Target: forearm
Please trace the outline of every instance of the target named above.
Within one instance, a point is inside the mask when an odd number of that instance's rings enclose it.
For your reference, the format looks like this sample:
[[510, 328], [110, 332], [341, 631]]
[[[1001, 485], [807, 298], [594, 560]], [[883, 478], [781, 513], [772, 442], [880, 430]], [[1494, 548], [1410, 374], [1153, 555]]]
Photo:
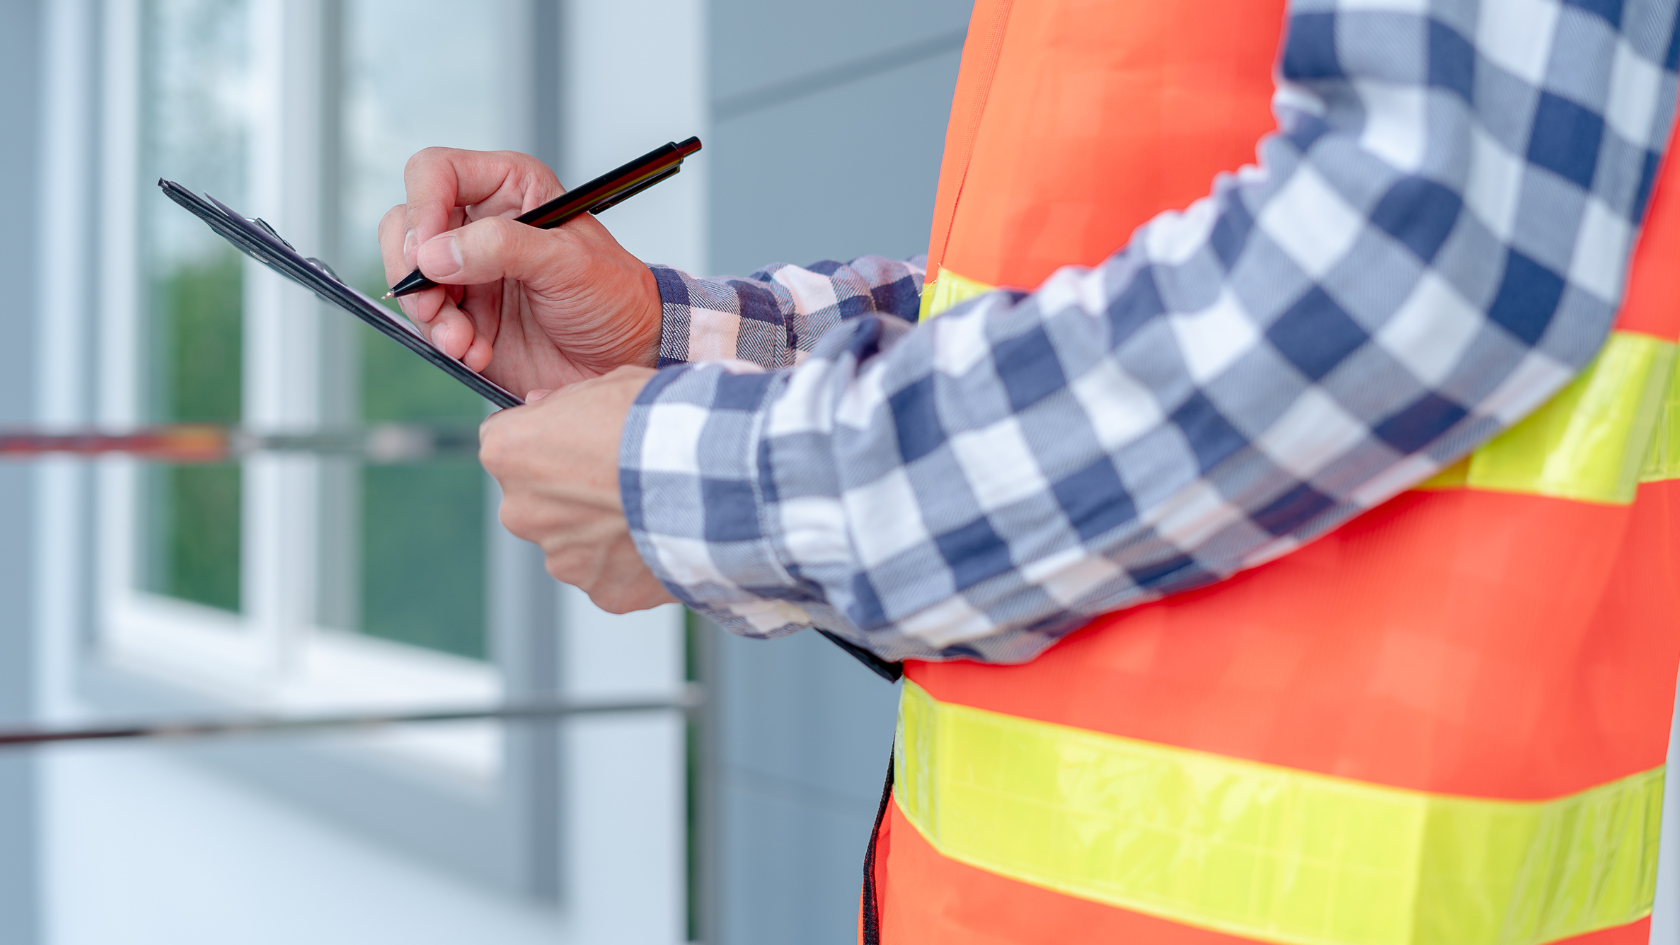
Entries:
[[[1281, 62], [1278, 133], [1262, 141], [1260, 168], [1217, 182], [1209, 199], [1154, 219], [1097, 269], [1063, 269], [1032, 294], [993, 292], [914, 329], [897, 319], [865, 316], [835, 328], [798, 368], [754, 375], [698, 364], [661, 375], [634, 408], [621, 453], [625, 503], [643, 556], [674, 592], [739, 632], [768, 636], [813, 625], [836, 631], [886, 657], [1025, 660], [1092, 615], [1206, 584], [1280, 555], [1420, 481], [1534, 410], [1592, 358], [1613, 321], [1628, 257], [1671, 117], [1674, 84], [1671, 68], [1660, 66], [1673, 34], [1673, 8], [1645, 2], [1624, 18], [1646, 32], [1604, 46], [1561, 26], [1537, 61], [1554, 65], [1528, 93], [1543, 105], [1515, 132], [1507, 106], [1481, 98], [1433, 58], [1454, 43], [1398, 44], [1395, 19], [1412, 19], [1410, 35], [1448, 36], [1477, 69], [1504, 68], [1498, 30], [1480, 51], [1450, 23], [1387, 9], [1295, 14]], [[1585, 105], [1560, 101], [1563, 90], [1621, 87], [1581, 120], [1601, 134], [1563, 133]], [[1521, 16], [1526, 4], [1486, 0], [1467, 19]]]
[[921, 258], [903, 261], [867, 255], [846, 263], [825, 261], [802, 267], [774, 263], [746, 278], [697, 278], [668, 267], [652, 266], [660, 293], [663, 311], [659, 362], [662, 366], [700, 361], [740, 359], [768, 368], [791, 367], [813, 348], [820, 337], [843, 320], [870, 314], [884, 314], [915, 321], [924, 271]]

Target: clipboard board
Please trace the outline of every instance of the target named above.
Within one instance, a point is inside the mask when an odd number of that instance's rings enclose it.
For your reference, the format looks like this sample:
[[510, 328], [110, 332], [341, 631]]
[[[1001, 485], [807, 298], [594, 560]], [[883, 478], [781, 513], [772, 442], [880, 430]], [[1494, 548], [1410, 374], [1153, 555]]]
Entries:
[[203, 198], [171, 180], [159, 179], [159, 185], [166, 196], [205, 222], [210, 228], [248, 256], [277, 273], [310, 290], [322, 300], [343, 309], [432, 364], [500, 408], [521, 406], [525, 401], [438, 349], [404, 318], [400, 318], [372, 298], [347, 285], [321, 261], [301, 255], [264, 220], [246, 218], [207, 194]]

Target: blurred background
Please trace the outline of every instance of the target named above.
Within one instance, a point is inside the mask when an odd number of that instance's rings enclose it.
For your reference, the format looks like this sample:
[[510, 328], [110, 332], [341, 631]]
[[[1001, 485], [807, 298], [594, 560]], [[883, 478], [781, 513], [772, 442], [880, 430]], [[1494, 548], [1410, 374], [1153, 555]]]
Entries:
[[[729, 638], [676, 608], [612, 618], [543, 574], [539, 555], [498, 528], [495, 487], [468, 453], [394, 464], [333, 455], [257, 453], [223, 463], [170, 465], [121, 457], [0, 462], [0, 726], [69, 725], [107, 719], [419, 708], [562, 698], [670, 698], [688, 681], [705, 688], [705, 708], [514, 725], [468, 722], [342, 734], [0, 750], [0, 943], [23, 945], [440, 942], [841, 943], [853, 941], [862, 856], [888, 758], [897, 691], [814, 634], [765, 643]], [[574, 185], [667, 141], [698, 134], [706, 146], [674, 179], [602, 216], [637, 256], [704, 274], [744, 274], [768, 262], [922, 253], [969, 0], [473, 0], [0, 0], [0, 168], [11, 189], [0, 263], [10, 302], [0, 310], [0, 426], [64, 429], [207, 421], [289, 433], [399, 423], [472, 430], [486, 405], [437, 371], [240, 256], [156, 190], [163, 176], [257, 216], [370, 294], [384, 291], [375, 224], [403, 195], [403, 162], [426, 145], [534, 152]]]

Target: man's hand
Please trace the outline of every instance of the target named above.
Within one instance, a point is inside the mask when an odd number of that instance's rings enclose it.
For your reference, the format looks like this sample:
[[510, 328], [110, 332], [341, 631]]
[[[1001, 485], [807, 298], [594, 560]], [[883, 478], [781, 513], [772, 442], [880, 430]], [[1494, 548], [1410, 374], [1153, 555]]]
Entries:
[[401, 299], [402, 308], [441, 349], [510, 390], [556, 389], [625, 365], [655, 365], [662, 317], [657, 285], [648, 267], [624, 250], [592, 215], [585, 213], [558, 228], [545, 231], [515, 223], [511, 218], [547, 202], [564, 191], [551, 170], [533, 157], [513, 152], [480, 152], [431, 147], [412, 156], [404, 171], [408, 202], [387, 212], [379, 234], [387, 278], [393, 284], [416, 267], [440, 286]]
[[598, 607], [616, 614], [643, 609], [674, 600], [641, 560], [630, 535], [619, 495], [618, 453], [624, 422], [636, 397], [654, 372], [648, 368], [625, 367], [555, 392], [532, 391], [527, 406], [500, 411], [481, 425], [481, 463], [503, 488], [500, 520], [509, 531], [542, 547], [548, 572], [556, 579], [584, 590]]

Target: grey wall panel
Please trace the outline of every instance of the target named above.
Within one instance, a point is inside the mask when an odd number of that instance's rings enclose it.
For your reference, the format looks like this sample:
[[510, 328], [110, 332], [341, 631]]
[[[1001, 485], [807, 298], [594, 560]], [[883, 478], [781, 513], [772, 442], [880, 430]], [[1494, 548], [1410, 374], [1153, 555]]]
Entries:
[[[970, 0], [926, 0], [912, 4], [865, 0], [839, 5], [801, 0], [712, 0], [709, 7], [712, 125], [707, 142], [709, 268], [712, 273], [742, 275], [773, 261], [801, 263], [873, 253], [905, 258], [925, 251], [943, 142]], [[741, 640], [707, 627], [703, 663], [712, 698], [707, 714], [702, 874], [703, 933], [711, 945], [841, 945], [855, 941], [862, 861], [888, 760], [898, 691], [814, 632], [773, 641]]]
[[718, 762], [721, 860], [726, 873], [717, 907], [721, 941], [733, 945], [778, 945], [790, 942], [839, 945], [853, 941], [863, 855], [880, 794], [892, 740], [898, 690], [813, 632], [767, 642], [734, 638], [713, 629], [719, 651], [717, 731], [723, 750]]
[[[0, 426], [31, 423], [36, 419], [36, 303], [31, 294], [38, 289], [36, 195], [39, 191], [38, 147], [42, 5], [34, 0], [10, 0], [0, 4], [0, 33], [6, 49], [0, 61], [0, 126], [7, 129], [6, 147], [0, 149], [0, 178], [9, 184], [8, 212], [0, 229], [0, 285], [8, 286], [8, 301], [0, 310], [0, 421]], [[34, 557], [36, 492], [35, 469], [24, 463], [0, 463], [0, 723], [15, 723], [33, 716], [35, 698], [36, 578]], [[38, 941], [38, 796], [36, 766], [29, 752], [0, 753], [0, 942], [24, 945]]]
[[872, 817], [879, 795], [895, 718], [897, 689], [824, 638], [810, 632], [767, 642], [723, 635], [722, 642], [733, 692], [750, 683], [754, 695], [766, 704], [727, 703], [721, 718], [730, 735], [755, 751], [734, 757], [727, 776], [766, 790], [810, 790], [814, 803], [851, 811], [853, 802], [864, 805]]
[[772, 261], [807, 263], [824, 258], [848, 258], [868, 253], [905, 257], [925, 252], [946, 125], [959, 56], [951, 52], [714, 125], [707, 147], [711, 162], [710, 267], [717, 274], [743, 274]]
[[857, 824], [874, 813], [874, 801], [851, 810], [833, 810], [813, 805], [794, 792], [759, 789], [748, 784], [730, 791], [728, 817], [744, 827], [728, 834], [726, 855], [753, 864], [759, 872], [731, 886], [722, 905], [723, 927], [730, 930], [722, 942], [762, 945], [798, 942], [814, 945], [847, 945], [855, 940], [862, 853], [867, 834]]
[[972, 5], [971, 0], [854, 0], [841, 4], [816, 0], [713, 0], [708, 13], [712, 54], [710, 68], [713, 100], [725, 99], [918, 44], [965, 29]]

